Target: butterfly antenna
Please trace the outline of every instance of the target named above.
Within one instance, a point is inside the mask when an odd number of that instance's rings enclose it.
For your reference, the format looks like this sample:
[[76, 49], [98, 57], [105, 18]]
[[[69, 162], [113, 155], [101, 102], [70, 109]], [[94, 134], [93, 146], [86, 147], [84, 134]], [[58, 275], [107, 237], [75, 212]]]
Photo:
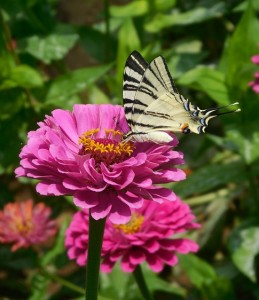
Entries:
[[115, 127], [119, 129], [123, 134], [125, 133], [119, 123], [119, 118], [120, 114], [115, 117], [114, 115], [113, 120], [115, 123]]
[[206, 114], [215, 115], [221, 115], [231, 113], [238, 112], [242, 110], [239, 108], [235, 110], [231, 110], [226, 112], [219, 112], [219, 110], [230, 107], [231, 106], [238, 105], [239, 103], [240, 102], [236, 102], [228, 105], [212, 108], [204, 110], [204, 111]]

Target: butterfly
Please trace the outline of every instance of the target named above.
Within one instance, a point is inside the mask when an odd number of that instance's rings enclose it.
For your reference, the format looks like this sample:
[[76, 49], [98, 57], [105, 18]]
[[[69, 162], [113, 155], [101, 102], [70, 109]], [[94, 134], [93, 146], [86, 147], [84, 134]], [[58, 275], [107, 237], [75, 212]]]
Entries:
[[220, 112], [220, 109], [239, 104], [237, 102], [229, 105], [216, 108], [201, 109], [186, 99], [179, 93], [169, 72], [165, 59], [161, 56], [156, 57], [149, 65], [138, 51], [133, 51], [129, 56], [125, 65], [123, 81], [123, 97], [124, 109], [127, 122], [130, 128], [129, 132], [123, 135], [123, 141], [142, 142], [168, 143], [174, 138], [168, 132], [180, 132], [187, 134], [191, 132], [199, 134], [204, 133], [210, 119], [222, 114], [240, 111], [240, 109], [226, 112]]

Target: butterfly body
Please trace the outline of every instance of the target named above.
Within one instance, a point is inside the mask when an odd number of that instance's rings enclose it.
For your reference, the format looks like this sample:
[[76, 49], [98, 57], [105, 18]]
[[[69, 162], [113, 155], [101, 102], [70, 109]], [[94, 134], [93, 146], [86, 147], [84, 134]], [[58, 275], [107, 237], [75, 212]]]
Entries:
[[123, 96], [124, 108], [127, 121], [130, 128], [129, 132], [123, 136], [123, 141], [142, 142], [151, 141], [157, 143], [165, 143], [169, 142], [173, 139], [168, 132], [181, 132], [186, 134], [191, 132], [199, 134], [204, 132], [210, 119], [215, 117], [221, 113], [215, 113], [222, 108], [201, 109], [194, 105], [182, 96], [177, 90], [164, 59], [162, 56], [158, 56], [149, 65], [137, 51], [133, 51], [127, 60], [124, 71], [123, 92]]
[[123, 136], [123, 139], [126, 143], [127, 141], [138, 142], [153, 142], [158, 144], [167, 143], [173, 140], [173, 136], [172, 138], [168, 133], [162, 131], [148, 132], [150, 133], [142, 132], [133, 132], [131, 131], [129, 132]]

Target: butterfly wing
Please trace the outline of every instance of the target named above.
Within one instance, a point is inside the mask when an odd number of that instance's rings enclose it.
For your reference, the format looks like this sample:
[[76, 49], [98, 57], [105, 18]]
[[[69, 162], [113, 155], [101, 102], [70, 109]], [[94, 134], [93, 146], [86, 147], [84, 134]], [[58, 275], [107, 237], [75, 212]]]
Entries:
[[[132, 116], [133, 106], [137, 103], [136, 94], [144, 75], [145, 71], [148, 66], [148, 64], [140, 54], [134, 50], [128, 58], [125, 65], [123, 80], [123, 99], [125, 114], [128, 124], [132, 129]], [[143, 108], [147, 107], [147, 105], [142, 104]]]
[[[134, 136], [135, 141], [138, 134], [142, 135], [141, 141], [146, 141], [151, 137], [151, 133], [156, 133], [156, 138], [154, 134], [152, 141], [157, 141], [158, 132], [166, 131], [181, 132], [187, 133], [189, 132], [200, 133], [204, 132], [210, 119], [225, 113], [218, 113], [217, 111], [225, 107], [206, 109], [203, 110], [192, 104], [178, 93], [165, 61], [163, 57], [158, 56], [149, 65], [144, 59], [136, 50], [129, 57], [126, 63], [124, 74], [123, 97], [126, 117], [131, 130], [130, 134], [124, 135], [128, 138]], [[188, 132], [184, 132], [184, 128], [188, 128]], [[233, 105], [239, 104], [235, 102]]]
[[168, 70], [168, 68], [163, 57], [159, 56], [152, 61], [146, 68], [134, 97], [135, 97], [132, 107], [131, 114], [131, 124], [134, 132], [140, 132], [142, 131], [149, 132], [161, 130], [172, 131], [181, 131], [182, 122], [181, 117], [185, 119], [189, 117], [189, 113], [184, 108], [183, 104], [186, 100], [178, 93], [172, 78]]

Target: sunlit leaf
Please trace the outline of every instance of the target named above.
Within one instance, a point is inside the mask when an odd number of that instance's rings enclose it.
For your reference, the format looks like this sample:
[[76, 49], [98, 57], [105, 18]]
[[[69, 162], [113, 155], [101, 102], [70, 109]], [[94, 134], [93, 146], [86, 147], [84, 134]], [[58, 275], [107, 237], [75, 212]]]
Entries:
[[221, 64], [221, 68], [226, 75], [226, 82], [231, 88], [232, 94], [239, 98], [243, 91], [248, 88], [247, 84], [251, 75], [248, 67], [252, 65], [251, 60], [251, 56], [258, 53], [258, 39], [257, 34], [259, 31], [259, 23], [256, 17], [255, 12], [252, 6], [249, 0], [249, 4], [237, 27], [229, 41], [227, 42], [222, 59]]
[[56, 104], [60, 102], [68, 101], [70, 97], [71, 97], [77, 93], [82, 91], [87, 88], [88, 85], [93, 83], [105, 74], [111, 67], [111, 65], [103, 65], [105, 66], [92, 67], [80, 69], [66, 74], [61, 76], [57, 78], [51, 82], [47, 94], [46, 99], [46, 103], [51, 103]]
[[116, 17], [130, 17], [143, 15], [147, 13], [148, 11], [148, 1], [144, 0], [139, 0], [141, 1], [133, 1], [128, 3], [124, 5], [116, 6], [111, 6], [110, 8], [110, 12], [111, 16]]
[[250, 133], [249, 131], [246, 135], [244, 135], [239, 131], [241, 130], [236, 130], [234, 129], [227, 131], [227, 137], [230, 141], [234, 142], [239, 152], [243, 157], [248, 164], [250, 164], [254, 161], [259, 157], [259, 150], [258, 152], [259, 146], [259, 133], [254, 127], [254, 131], [251, 125], [250, 129]]
[[255, 258], [259, 251], [259, 226], [252, 226], [245, 228], [240, 228], [236, 229], [230, 237], [229, 242], [229, 248], [231, 253], [232, 259], [237, 268], [251, 280], [255, 282], [256, 281]]
[[[149, 13], [150, 5], [151, 1], [147, 0], [136, 0], [126, 4], [118, 6], [110, 6], [110, 13], [112, 17], [118, 17], [122, 18], [129, 17], [134, 17], [144, 15]], [[168, 9], [174, 6], [176, 2], [175, 0], [154, 0], [154, 9], [157, 11]]]
[[135, 284], [133, 280], [132, 279], [130, 274], [126, 274], [122, 272], [120, 266], [116, 264], [111, 273], [107, 274], [101, 273], [101, 280], [102, 284], [100, 293], [101, 295], [109, 298], [115, 300], [122, 300], [125, 296], [125, 292], [127, 288], [131, 288], [131, 286]]
[[214, 69], [206, 67], [202, 67], [200, 66], [182, 75], [178, 80], [178, 84], [186, 85], [199, 90], [207, 94], [219, 104], [224, 105], [231, 103], [228, 95], [228, 90], [225, 84], [225, 77], [223, 73]]
[[2, 81], [0, 85], [0, 90], [13, 88], [16, 87], [32, 88], [35, 87], [40, 86], [44, 83], [43, 82], [42, 78], [38, 72], [38, 71], [32, 68], [27, 65], [18, 65], [10, 70], [9, 74], [6, 74], [6, 77], [2, 79]]
[[193, 284], [199, 288], [206, 284], [209, 284], [214, 281], [217, 277], [216, 273], [212, 266], [208, 264], [208, 263], [194, 255], [190, 254], [186, 255], [183, 255], [179, 256], [180, 265], [186, 273]]
[[88, 98], [90, 103], [97, 104], [103, 104], [107, 103], [107, 104], [111, 102], [110, 100], [104, 92], [95, 85], [91, 85], [88, 90]]
[[48, 64], [52, 61], [62, 59], [75, 44], [78, 39], [78, 34], [52, 34], [45, 37], [35, 36], [30, 37], [23, 41], [24, 45], [24, 50], [45, 63]]
[[117, 58], [117, 71], [116, 69], [117, 77], [116, 75], [117, 83], [117, 93], [121, 93], [122, 80], [124, 67], [125, 66], [125, 62], [128, 56], [133, 50], [137, 50], [140, 49], [140, 40], [138, 34], [138, 33], [132, 20], [132, 19], [127, 18], [129, 19], [126, 19], [119, 32], [119, 42]]
[[162, 30], [162, 29], [176, 25], [189, 25], [195, 23], [199, 23], [212, 18], [219, 17], [224, 13], [225, 7], [225, 2], [219, 2], [208, 8], [204, 7], [197, 7], [189, 11], [181, 13], [177, 12], [173, 12], [171, 15], [161, 14], [157, 14], [151, 22], [147, 23], [145, 27], [147, 31], [154, 33]]
[[250, 0], [248, 1], [246, 0], [242, 2], [237, 5], [233, 10], [234, 12], [238, 12], [246, 10], [249, 4], [249, 2], [253, 4], [251, 5], [257, 10], [259, 10], [259, 1], [257, 0]]

